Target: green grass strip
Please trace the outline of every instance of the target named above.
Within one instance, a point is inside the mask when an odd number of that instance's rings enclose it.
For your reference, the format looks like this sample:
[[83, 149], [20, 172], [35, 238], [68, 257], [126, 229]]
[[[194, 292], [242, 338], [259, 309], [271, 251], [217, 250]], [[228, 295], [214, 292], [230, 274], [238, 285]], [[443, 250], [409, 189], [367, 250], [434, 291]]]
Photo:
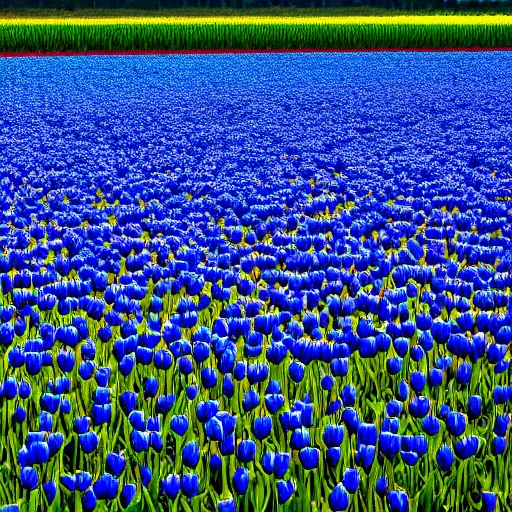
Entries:
[[330, 48], [337, 49], [486, 47], [512, 47], [512, 17], [502, 16], [447, 17], [443, 16], [422, 17], [402, 16], [403, 17], [285, 18], [243, 17], [235, 20], [231, 18], [153, 18], [107, 19], [19, 19], [0, 20], [0, 52], [28, 52], [134, 50], [198, 50]]

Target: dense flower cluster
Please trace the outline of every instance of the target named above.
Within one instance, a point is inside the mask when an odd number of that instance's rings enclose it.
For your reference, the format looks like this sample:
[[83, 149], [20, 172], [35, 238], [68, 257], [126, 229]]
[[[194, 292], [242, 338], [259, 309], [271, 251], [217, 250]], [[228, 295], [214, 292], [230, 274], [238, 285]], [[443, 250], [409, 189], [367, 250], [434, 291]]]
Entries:
[[[390, 510], [494, 510], [497, 502], [511, 506], [509, 429], [512, 396], [510, 354], [512, 338], [512, 194], [510, 130], [512, 81], [505, 80], [511, 54], [318, 55], [85, 58], [0, 61], [0, 171], [1, 175], [0, 254], [0, 504], [5, 512], [48, 509], [103, 510], [265, 511], [284, 506], [290, 511]], [[414, 108], [412, 89], [429, 99]], [[463, 104], [456, 87], [469, 96]], [[499, 115], [492, 106], [504, 101]]]

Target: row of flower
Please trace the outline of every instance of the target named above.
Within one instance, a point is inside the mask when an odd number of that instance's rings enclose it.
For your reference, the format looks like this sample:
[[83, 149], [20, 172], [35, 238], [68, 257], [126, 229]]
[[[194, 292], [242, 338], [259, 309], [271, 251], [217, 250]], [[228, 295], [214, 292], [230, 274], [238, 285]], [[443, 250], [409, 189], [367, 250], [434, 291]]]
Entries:
[[[330, 154], [306, 154], [320, 140], [297, 141], [286, 131], [285, 142], [272, 141], [269, 109], [262, 114], [235, 111], [225, 96], [222, 115], [233, 115], [238, 127], [225, 139], [235, 141], [260, 119], [266, 154], [244, 147], [242, 156], [227, 146], [214, 157], [206, 153], [212, 140], [201, 123], [189, 119], [177, 139], [162, 118], [180, 103], [169, 93], [155, 111], [146, 87], [144, 122], [152, 136], [173, 138], [175, 161], [190, 161], [191, 168], [152, 168], [166, 154], [140, 149], [147, 134], [127, 122], [126, 134], [111, 133], [114, 152], [101, 142], [108, 132], [107, 114], [42, 108], [32, 78], [47, 68], [49, 93], [58, 104], [59, 91], [54, 89], [55, 70], [68, 70], [63, 88], [93, 95], [95, 79], [106, 85], [98, 105], [107, 110], [118, 72], [146, 73], [126, 92], [136, 113], [142, 84], [158, 88], [162, 68], [172, 74], [180, 61], [185, 83], [170, 81], [165, 91], [179, 90], [187, 102], [212, 103], [194, 57], [180, 59], [148, 58], [0, 62], [0, 71], [15, 85], [6, 91], [6, 111], [24, 106], [21, 122], [31, 106], [40, 108], [39, 120], [14, 127], [14, 117], [2, 121], [0, 144], [8, 149], [8, 161], [1, 163], [0, 260], [0, 504], [5, 512], [41, 510], [255, 511], [430, 510], [508, 510], [511, 505], [510, 413], [512, 399], [510, 345], [512, 341], [512, 213], [509, 193], [512, 183], [505, 168], [489, 169], [473, 155], [467, 164], [445, 171], [374, 174], [369, 164], [357, 167]], [[35, 150], [20, 161], [23, 136], [38, 131], [43, 122], [51, 138], [61, 137], [61, 148]], [[348, 56], [317, 56], [301, 66], [325, 66], [324, 78], [305, 72], [306, 84], [333, 84], [333, 65]], [[319, 133], [313, 113], [318, 105], [293, 72], [288, 85], [303, 94], [312, 108], [299, 113]], [[253, 105], [268, 101], [248, 76]], [[93, 138], [92, 153], [81, 156], [80, 137]], [[491, 75], [500, 64], [487, 55], [481, 68]], [[398, 70], [411, 56], [385, 57]], [[236, 89], [235, 73], [227, 68], [226, 88]], [[121, 154], [138, 143], [139, 157]], [[123, 104], [116, 109], [117, 120], [129, 114]], [[262, 75], [279, 68], [270, 60]], [[20, 138], [18, 147], [7, 137], [14, 132]], [[116, 169], [116, 180], [106, 177], [111, 166]], [[80, 169], [84, 157], [92, 170]], [[285, 101], [273, 81], [276, 98]], [[501, 148], [498, 132], [494, 148]]]

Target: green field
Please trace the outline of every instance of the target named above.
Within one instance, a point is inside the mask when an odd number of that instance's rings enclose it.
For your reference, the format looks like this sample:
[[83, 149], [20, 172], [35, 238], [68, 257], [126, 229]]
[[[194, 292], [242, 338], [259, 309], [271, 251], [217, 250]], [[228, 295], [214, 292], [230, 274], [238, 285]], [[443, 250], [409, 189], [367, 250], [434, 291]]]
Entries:
[[512, 16], [402, 16], [319, 17], [242, 16], [238, 17], [182, 17], [80, 18], [6, 18], [0, 21], [0, 52], [106, 51], [155, 50], [303, 49], [437, 48], [458, 47], [512, 47]]

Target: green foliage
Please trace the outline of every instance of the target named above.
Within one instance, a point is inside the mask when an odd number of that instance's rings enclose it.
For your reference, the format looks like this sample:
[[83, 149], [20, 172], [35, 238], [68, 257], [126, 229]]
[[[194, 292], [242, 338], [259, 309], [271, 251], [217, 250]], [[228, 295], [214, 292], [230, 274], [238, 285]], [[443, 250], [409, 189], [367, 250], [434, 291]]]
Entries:
[[392, 48], [492, 47], [512, 46], [512, 28], [510, 24], [487, 23], [457, 24], [438, 23], [433, 19], [432, 23], [342, 23], [268, 23], [203, 23], [194, 21], [189, 23], [135, 24], [106, 24], [101, 21], [89, 25], [47, 23], [13, 24], [0, 25], [0, 52], [98, 51], [103, 50], [179, 50], [212, 49], [275, 49], [328, 48], [351, 49]]

